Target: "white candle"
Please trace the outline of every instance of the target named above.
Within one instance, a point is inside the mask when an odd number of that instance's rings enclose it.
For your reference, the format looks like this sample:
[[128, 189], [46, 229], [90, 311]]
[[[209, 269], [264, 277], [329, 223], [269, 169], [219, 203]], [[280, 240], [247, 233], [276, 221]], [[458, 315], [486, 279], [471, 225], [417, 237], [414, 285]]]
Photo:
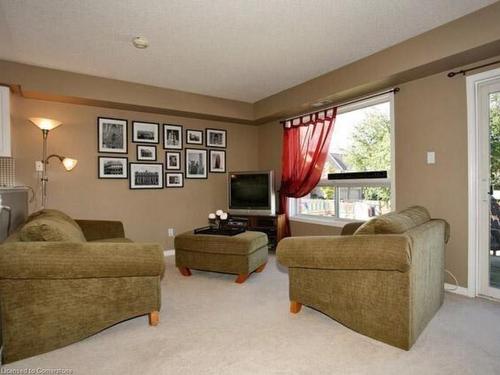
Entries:
[[223, 220], [227, 220], [228, 216], [228, 214], [226, 213], [222, 213], [222, 215], [220, 215], [220, 219]]
[[213, 213], [210, 213], [208, 216], [209, 219], [215, 219], [216, 217], [217, 216]]
[[224, 213], [222, 209], [221, 211], [220, 209], [216, 211], [216, 215], [219, 216], [220, 216]]

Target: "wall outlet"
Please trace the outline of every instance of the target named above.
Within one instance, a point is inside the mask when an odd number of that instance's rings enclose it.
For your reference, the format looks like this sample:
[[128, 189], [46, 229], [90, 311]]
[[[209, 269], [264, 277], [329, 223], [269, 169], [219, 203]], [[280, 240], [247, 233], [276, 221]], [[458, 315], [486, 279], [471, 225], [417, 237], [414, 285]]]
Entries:
[[38, 172], [42, 172], [43, 170], [43, 165], [42, 161], [35, 161], [35, 170]]
[[170, 237], [174, 237], [175, 235], [175, 229], [173, 228], [168, 228], [168, 236]]

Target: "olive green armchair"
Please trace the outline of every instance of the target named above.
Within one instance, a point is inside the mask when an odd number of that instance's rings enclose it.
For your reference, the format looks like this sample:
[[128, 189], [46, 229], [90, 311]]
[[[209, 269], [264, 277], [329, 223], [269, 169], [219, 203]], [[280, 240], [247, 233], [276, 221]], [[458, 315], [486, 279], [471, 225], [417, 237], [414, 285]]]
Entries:
[[161, 302], [160, 279], [164, 270], [163, 252], [159, 244], [133, 243], [125, 237], [122, 222], [81, 220], [76, 222], [61, 212], [53, 210], [43, 210], [31, 216], [23, 226], [0, 246], [0, 297], [2, 341], [3, 346], [2, 359], [4, 364], [56, 349], [83, 339], [121, 321], [137, 316], [149, 314], [150, 325], [158, 325]]
[[280, 241], [277, 251], [278, 262], [289, 268], [290, 311], [297, 314], [303, 305], [313, 307], [359, 333], [408, 351], [442, 304], [444, 295], [444, 252], [449, 233], [449, 226], [444, 220], [432, 219], [424, 207], [412, 207], [401, 212], [384, 215], [367, 222], [347, 225], [341, 236], [292, 237]]

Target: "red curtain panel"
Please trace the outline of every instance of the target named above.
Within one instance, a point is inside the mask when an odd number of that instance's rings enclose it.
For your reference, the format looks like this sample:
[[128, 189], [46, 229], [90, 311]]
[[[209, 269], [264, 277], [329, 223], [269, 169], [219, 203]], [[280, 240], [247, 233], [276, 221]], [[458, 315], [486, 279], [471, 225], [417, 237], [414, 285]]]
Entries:
[[288, 120], [283, 123], [284, 129], [282, 164], [282, 176], [280, 192], [280, 208], [281, 212], [286, 214], [287, 235], [290, 235], [287, 198], [299, 198], [309, 194], [318, 183], [320, 179], [326, 159], [335, 122], [337, 108], [333, 108], [325, 110]]

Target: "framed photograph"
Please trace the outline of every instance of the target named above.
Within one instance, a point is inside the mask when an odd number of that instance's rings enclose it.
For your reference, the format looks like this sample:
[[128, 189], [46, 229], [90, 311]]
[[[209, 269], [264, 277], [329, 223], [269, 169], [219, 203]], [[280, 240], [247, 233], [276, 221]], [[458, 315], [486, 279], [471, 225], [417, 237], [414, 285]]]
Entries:
[[157, 151], [156, 146], [137, 145], [137, 160], [142, 161], [156, 161], [157, 159]]
[[168, 188], [182, 188], [184, 185], [184, 176], [182, 172], [172, 173], [168, 173], [168, 172], [164, 175], [166, 175], [165, 180], [166, 180], [165, 187]]
[[128, 135], [127, 130], [128, 120], [98, 117], [98, 152], [105, 153], [128, 153]]
[[166, 169], [169, 170], [180, 170], [181, 168], [181, 153], [179, 152], [171, 152], [167, 151], [165, 154], [165, 161]]
[[129, 163], [129, 175], [130, 173], [129, 185], [130, 189], [162, 189], [164, 185], [163, 184], [164, 172], [162, 163]]
[[187, 129], [186, 132], [186, 144], [201, 145], [203, 145], [203, 131], [199, 130]]
[[226, 152], [222, 150], [210, 150], [209, 153], [209, 171], [212, 173], [225, 173], [226, 171]]
[[207, 172], [207, 150], [201, 149], [191, 149], [187, 148], [185, 151], [185, 168], [186, 178], [193, 179], [205, 179], [208, 177]]
[[226, 138], [227, 131], [226, 130], [218, 129], [213, 129], [207, 128], [206, 131], [206, 146], [209, 147], [226, 148], [227, 143]]
[[98, 179], [128, 179], [128, 157], [114, 157], [98, 156]]
[[157, 123], [142, 122], [136, 121], [132, 121], [132, 142], [137, 143], [146, 143], [159, 144], [159, 124]]
[[182, 137], [183, 133], [182, 127], [181, 125], [163, 124], [164, 134], [164, 149], [183, 149], [183, 141]]

